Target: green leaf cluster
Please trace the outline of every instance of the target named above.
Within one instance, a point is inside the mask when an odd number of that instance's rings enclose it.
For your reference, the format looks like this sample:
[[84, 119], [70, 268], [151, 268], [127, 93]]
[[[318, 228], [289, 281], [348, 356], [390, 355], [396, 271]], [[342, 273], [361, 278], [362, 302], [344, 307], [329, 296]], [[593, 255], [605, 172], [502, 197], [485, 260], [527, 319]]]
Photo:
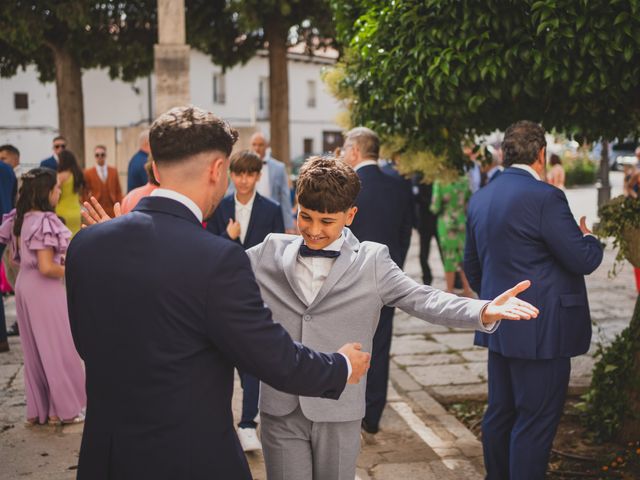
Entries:
[[599, 208], [599, 215], [600, 221], [595, 232], [602, 240], [613, 239], [613, 248], [618, 251], [613, 271], [614, 276], [618, 264], [625, 261], [632, 249], [638, 247], [630, 242], [640, 242], [640, 237], [636, 238], [630, 238], [629, 232], [640, 230], [640, 199], [628, 197], [621, 195], [611, 200]]
[[111, 78], [118, 77], [128, 81], [150, 73], [153, 67], [153, 46], [157, 38], [156, 0], [149, 0], [92, 2], [88, 0], [14, 0], [0, 3], [0, 29], [3, 33], [0, 39], [0, 77], [14, 76], [18, 69], [34, 63], [37, 68], [42, 82], [55, 79], [55, 68], [52, 51], [56, 49], [68, 51], [83, 69], [98, 67], [108, 68]]
[[588, 139], [611, 138], [637, 133], [640, 120], [640, 0], [524, 0], [519, 2], [496, 0], [480, 2], [472, 0], [355, 0], [346, 7], [342, 1], [334, 0], [332, 4], [336, 21], [337, 36], [345, 45], [345, 67], [341, 88], [347, 93], [352, 123], [366, 125], [377, 131], [384, 139], [400, 136], [405, 139], [405, 152], [427, 150], [444, 157], [449, 166], [458, 166], [462, 162], [460, 145], [467, 138], [505, 128], [514, 121], [524, 119], [542, 122], [545, 127]]

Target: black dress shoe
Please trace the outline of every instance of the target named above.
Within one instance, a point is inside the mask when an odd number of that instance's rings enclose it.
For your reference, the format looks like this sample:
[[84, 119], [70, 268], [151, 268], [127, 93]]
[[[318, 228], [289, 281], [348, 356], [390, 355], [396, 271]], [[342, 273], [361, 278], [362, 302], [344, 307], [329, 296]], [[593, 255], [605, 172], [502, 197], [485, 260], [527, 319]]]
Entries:
[[8, 352], [10, 349], [8, 342], [6, 340], [4, 341], [0, 341], [0, 353]]
[[16, 321], [7, 331], [7, 336], [17, 336], [19, 335], [19, 331], [17, 322]]
[[374, 434], [378, 433], [379, 429], [378, 425], [374, 426], [373, 426], [367, 423], [365, 419], [363, 419], [361, 423], [362, 429], [366, 431], [366, 432], [370, 434]]

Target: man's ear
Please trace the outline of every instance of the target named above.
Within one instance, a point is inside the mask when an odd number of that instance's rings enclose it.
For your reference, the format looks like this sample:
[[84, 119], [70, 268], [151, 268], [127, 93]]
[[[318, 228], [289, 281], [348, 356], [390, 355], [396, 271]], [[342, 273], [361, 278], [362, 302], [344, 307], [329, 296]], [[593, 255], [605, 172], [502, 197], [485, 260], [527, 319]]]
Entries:
[[158, 183], [160, 183], [160, 178], [161, 178], [158, 170], [157, 165], [155, 161], [152, 161], [152, 165], [151, 165], [153, 173]]
[[546, 148], [544, 147], [542, 147], [538, 153], [537, 162], [539, 162], [541, 166], [546, 167]]
[[213, 183], [217, 183], [221, 181], [222, 177], [227, 175], [225, 160], [224, 156], [216, 155], [212, 161], [209, 166], [209, 178]]
[[346, 223], [345, 221], [346, 226], [350, 226], [351, 225], [356, 214], [358, 210], [359, 209], [355, 206], [350, 208], [347, 212], [347, 216]]

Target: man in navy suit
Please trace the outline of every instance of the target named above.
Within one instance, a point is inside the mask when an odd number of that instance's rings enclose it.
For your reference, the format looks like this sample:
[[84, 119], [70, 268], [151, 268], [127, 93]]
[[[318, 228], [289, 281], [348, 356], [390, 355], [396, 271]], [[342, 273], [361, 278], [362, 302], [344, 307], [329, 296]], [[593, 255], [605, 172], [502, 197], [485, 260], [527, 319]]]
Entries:
[[471, 286], [483, 298], [492, 298], [502, 287], [520, 279], [529, 278], [533, 285], [521, 297], [541, 308], [536, 322], [505, 322], [493, 336], [476, 333], [475, 344], [489, 348], [489, 404], [482, 424], [484, 457], [489, 479], [542, 479], [545, 475], [550, 449], [562, 412], [569, 379], [571, 357], [588, 352], [591, 336], [591, 323], [584, 277], [600, 265], [603, 255], [602, 246], [587, 228], [583, 217], [577, 226], [563, 191], [545, 183], [546, 145], [543, 128], [535, 123], [521, 120], [508, 128], [502, 144], [505, 169], [501, 175], [472, 196], [468, 209], [467, 230], [464, 270]]
[[149, 138], [149, 130], [143, 130], [139, 136], [139, 149], [132, 157], [129, 162], [128, 168], [127, 185], [127, 191], [129, 192], [136, 188], [146, 185], [149, 181], [145, 166], [148, 160], [148, 156], [150, 151]]
[[[260, 178], [262, 166], [262, 160], [255, 153], [245, 150], [233, 154], [230, 159], [230, 176], [236, 192], [224, 198], [207, 224], [207, 230], [239, 243], [246, 250], [263, 242], [266, 236], [272, 233], [285, 233], [281, 209], [278, 204], [260, 195], [256, 190], [256, 185]], [[258, 378], [245, 372], [239, 372], [243, 391], [242, 413], [237, 435], [245, 452], [263, 449], [256, 433], [257, 424], [254, 420], [258, 412], [258, 404], [260, 387]]]
[[41, 161], [40, 167], [48, 168], [52, 170], [57, 171], [58, 165], [58, 156], [61, 151], [66, 149], [67, 144], [66, 139], [62, 136], [56, 136], [53, 140], [53, 155]]
[[201, 221], [211, 215], [227, 189], [228, 156], [238, 135], [226, 122], [196, 107], [177, 107], [163, 114], [153, 123], [150, 135], [151, 149], [163, 187], [142, 200], [131, 214], [81, 230], [70, 244], [66, 261], [66, 282], [71, 328], [75, 344], [86, 365], [88, 405], [78, 467], [78, 479], [250, 479], [251, 475], [234, 429], [231, 408], [234, 365], [281, 390], [299, 395], [338, 398], [347, 382], [356, 382], [366, 371], [369, 355], [360, 351], [357, 344], [346, 344], [337, 354], [318, 353], [294, 342], [281, 325], [274, 323], [263, 302], [247, 256], [240, 246], [211, 234], [201, 227]]
[[[15, 207], [15, 203], [17, 190], [17, 180], [13, 168], [8, 164], [0, 161], [0, 225], [2, 222], [2, 216], [10, 211]], [[6, 323], [3, 299], [0, 297], [0, 352], [6, 352], [10, 349], [7, 338], [7, 334]], [[4, 244], [0, 244], [0, 263], [5, 246]]]
[[[410, 243], [413, 216], [411, 191], [403, 184], [402, 180], [383, 173], [378, 164], [379, 148], [380, 141], [374, 131], [364, 127], [357, 127], [347, 133], [343, 147], [344, 161], [354, 168], [360, 179], [362, 188], [356, 200], [358, 212], [350, 228], [360, 242], [372, 241], [384, 244], [388, 247], [391, 258], [398, 266], [403, 267]], [[372, 364], [367, 379], [366, 402], [366, 411], [362, 425], [367, 432], [376, 434], [386, 402], [389, 371], [389, 357], [392, 337], [394, 309], [386, 306], [382, 308], [378, 326], [373, 339]]]

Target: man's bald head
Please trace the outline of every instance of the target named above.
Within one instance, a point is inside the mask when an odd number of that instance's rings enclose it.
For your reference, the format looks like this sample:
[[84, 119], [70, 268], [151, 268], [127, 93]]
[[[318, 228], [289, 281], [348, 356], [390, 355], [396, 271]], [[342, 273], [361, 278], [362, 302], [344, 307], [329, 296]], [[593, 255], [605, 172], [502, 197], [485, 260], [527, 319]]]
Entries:
[[255, 153], [262, 159], [264, 159], [268, 145], [269, 145], [268, 141], [262, 132], [255, 132], [251, 137], [250, 142], [251, 150]]

